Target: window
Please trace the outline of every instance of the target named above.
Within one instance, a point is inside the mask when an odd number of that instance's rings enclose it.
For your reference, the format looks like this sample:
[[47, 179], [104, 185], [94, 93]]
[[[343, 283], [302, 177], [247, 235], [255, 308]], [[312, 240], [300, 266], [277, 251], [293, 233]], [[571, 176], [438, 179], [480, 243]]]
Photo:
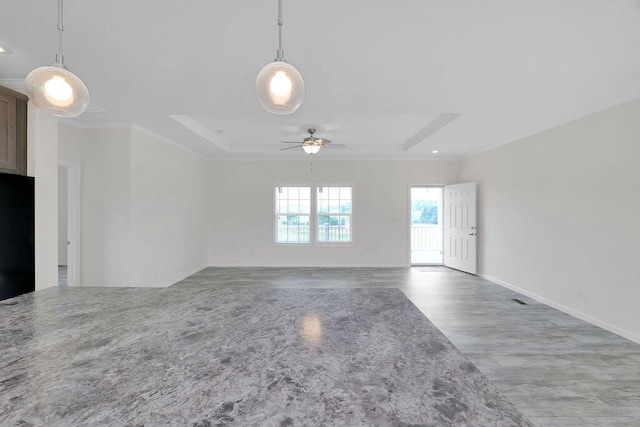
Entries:
[[276, 243], [310, 243], [310, 237], [311, 192], [311, 187], [276, 187], [275, 192], [276, 214]]
[[[275, 243], [281, 243], [308, 244], [312, 242], [312, 234], [315, 234], [314, 242], [321, 243], [348, 243], [352, 241], [351, 223], [352, 211], [352, 188], [347, 186], [275, 186]], [[310, 197], [315, 192], [315, 198]]]
[[324, 187], [320, 186], [316, 188], [317, 216], [317, 242], [351, 242], [351, 237], [352, 187]]

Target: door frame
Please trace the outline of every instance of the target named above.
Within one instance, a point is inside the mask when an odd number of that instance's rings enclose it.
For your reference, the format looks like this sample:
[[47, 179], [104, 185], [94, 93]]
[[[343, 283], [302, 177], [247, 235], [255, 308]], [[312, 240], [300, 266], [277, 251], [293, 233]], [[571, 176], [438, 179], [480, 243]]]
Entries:
[[[409, 184], [408, 189], [408, 200], [407, 207], [408, 211], [407, 215], [408, 221], [407, 233], [408, 249], [408, 266], [444, 266], [444, 220], [445, 216], [444, 195], [445, 184]], [[411, 207], [412, 203], [411, 190], [413, 188], [440, 188], [442, 191], [442, 210], [440, 217], [442, 220], [442, 237], [443, 257], [441, 263], [424, 263], [416, 264], [412, 263], [411, 250], [412, 245], [411, 236]]]
[[68, 264], [67, 269], [68, 279], [67, 286], [81, 286], [81, 185], [81, 165], [77, 163], [66, 161], [59, 161], [58, 166], [66, 168], [67, 172], [67, 191], [68, 195], [67, 208], [68, 241], [71, 243], [67, 246], [67, 256]]

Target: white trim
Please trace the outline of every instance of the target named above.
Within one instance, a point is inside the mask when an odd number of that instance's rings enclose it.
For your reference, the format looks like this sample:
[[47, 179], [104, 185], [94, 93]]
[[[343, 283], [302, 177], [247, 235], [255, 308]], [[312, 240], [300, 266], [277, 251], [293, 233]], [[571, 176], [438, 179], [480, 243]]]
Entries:
[[[272, 223], [273, 229], [273, 246], [313, 246], [313, 240], [312, 238], [314, 234], [313, 223], [313, 214], [314, 204], [313, 200], [314, 192], [314, 188], [313, 184], [301, 183], [303, 184], [292, 183], [284, 184], [278, 183], [274, 183], [272, 187], [273, 191], [272, 195], [273, 207], [272, 211], [273, 215]], [[283, 215], [278, 213], [278, 209], [276, 192], [278, 187], [297, 188], [309, 188], [310, 194], [310, 211], [308, 215], [309, 217], [309, 242], [278, 242], [278, 224], [277, 219], [278, 215]], [[296, 214], [292, 214], [289, 216], [304, 216], [304, 213]]]
[[446, 126], [461, 115], [461, 113], [444, 113], [437, 116], [431, 121], [421, 130], [416, 134], [412, 136], [406, 141], [402, 145], [405, 152], [426, 141], [431, 136]]
[[162, 284], [158, 286], [151, 286], [154, 287], [159, 287], [166, 288], [175, 284], [193, 275], [206, 268], [208, 268], [207, 267], [206, 263], [204, 266], [195, 268], [188, 271], [187, 273], [179, 275], [172, 279], [166, 281]]
[[[353, 210], [354, 202], [354, 184], [345, 184], [335, 183], [331, 184], [319, 183], [273, 183], [273, 217], [272, 222], [273, 228], [273, 246], [304, 246], [327, 247], [329, 246], [338, 247], [354, 246]], [[318, 227], [317, 225], [319, 216], [317, 206], [317, 187], [349, 187], [351, 190], [351, 199], [352, 207], [350, 215], [350, 241], [318, 241]], [[277, 210], [278, 209], [276, 195], [277, 187], [308, 187], [310, 190], [309, 237], [309, 242], [277, 242], [278, 233]], [[303, 214], [292, 214], [290, 215], [305, 215]]]
[[173, 147], [180, 149], [197, 157], [204, 160], [210, 160], [210, 158], [203, 155], [185, 146], [175, 142], [142, 126], [133, 122], [131, 125], [131, 129], [147, 135], [157, 139]]
[[558, 303], [509, 283], [486, 274], [479, 274], [479, 276], [491, 282], [499, 285], [524, 295], [544, 304], [554, 308], [579, 319], [587, 322], [640, 344], [640, 335], [634, 333], [618, 327], [581, 312], [572, 308]]
[[59, 124], [60, 123], [62, 123], [69, 126], [73, 127], [77, 129], [86, 129], [86, 127], [84, 127], [80, 124], [75, 121], [72, 120], [67, 118], [58, 117]]
[[84, 113], [89, 114], [107, 114], [110, 112], [105, 109], [94, 104], [90, 103], [87, 107], [87, 108], [84, 112]]
[[[343, 268], [347, 269], [352, 268], [409, 268], [411, 267], [404, 264], [393, 263], [377, 263], [355, 264], [351, 263], [347, 264], [337, 264], [333, 263], [327, 264], [315, 264], [293, 263], [282, 263], [254, 264], [232, 263], [224, 263], [222, 264], [208, 265], [208, 267], [215, 268], [225, 268], [229, 267], [246, 268]], [[395, 287], [393, 284], [388, 287]]]
[[226, 157], [207, 157], [207, 160], [214, 162], [305, 162], [313, 163], [320, 162], [383, 162], [428, 162], [439, 163], [446, 162], [450, 163], [457, 162], [462, 158], [452, 156], [442, 157], [440, 155], [426, 154], [425, 155], [404, 153], [404, 155], [396, 156], [374, 157], [358, 156], [348, 157], [350, 156], [334, 157], [319, 157], [315, 154], [311, 160], [309, 155], [305, 154], [306, 158], [300, 157], [275, 157], [276, 155], [268, 157], [253, 156], [249, 157], [244, 156], [240, 157], [230, 157], [239, 153], [230, 152]]
[[94, 130], [107, 129], [132, 129], [132, 123], [128, 122], [120, 122], [98, 123], [80, 123], [76, 121], [66, 118], [59, 118], [60, 121], [80, 129]]
[[[21, 93], [28, 96], [26, 89], [25, 78], [12, 78], [10, 79], [0, 79], [0, 85], [11, 89]], [[109, 112], [103, 108], [91, 103], [90, 103], [84, 113], [89, 114], [104, 114]], [[71, 122], [76, 128], [78, 124], [69, 119], [61, 119], [63, 122], [71, 124]]]
[[489, 146], [476, 150], [470, 152], [459, 157], [462, 160], [470, 158], [491, 150], [510, 144], [553, 128], [557, 127], [582, 118], [617, 106], [634, 100], [640, 98], [640, 90], [636, 90], [627, 94], [582, 110], [576, 113], [571, 114], [556, 120], [552, 121], [528, 131], [517, 134]]
[[[408, 189], [408, 203], [407, 207], [408, 221], [407, 235], [408, 249], [408, 265], [412, 267], [429, 266], [444, 266], [444, 217], [445, 219], [444, 211], [445, 207], [444, 200], [444, 191], [447, 184], [409, 184]], [[441, 210], [439, 214], [440, 225], [442, 226], [442, 245], [443, 249], [442, 256], [442, 263], [427, 263], [417, 264], [412, 262], [412, 243], [411, 239], [412, 221], [411, 213], [412, 201], [412, 197], [411, 190], [414, 188], [438, 188], [442, 190], [441, 199]]]
[[59, 118], [61, 122], [79, 129], [86, 130], [126, 129], [138, 132], [154, 138], [166, 144], [179, 149], [195, 156], [203, 160], [211, 161], [212, 159], [185, 146], [175, 142], [138, 124], [129, 122], [120, 122], [97, 124], [99, 123], [89, 124], [82, 124], [69, 119]]
[[0, 85], [8, 88], [23, 94], [26, 95], [26, 91], [25, 80], [24, 78], [13, 78], [11, 79], [0, 79]]
[[219, 141], [216, 135], [207, 128], [199, 123], [190, 116], [184, 115], [169, 115], [169, 117], [199, 136], [221, 149], [227, 152], [231, 152], [230, 146]]
[[[342, 247], [347, 246], [353, 246], [355, 241], [354, 236], [354, 228], [353, 224], [354, 210], [354, 184], [345, 184], [335, 183], [333, 184], [317, 183], [313, 185], [312, 196], [312, 204], [314, 224], [313, 230], [314, 232], [314, 244], [319, 247], [332, 246]], [[349, 187], [351, 190], [351, 213], [349, 213], [350, 229], [350, 241], [318, 241], [319, 236], [318, 223], [320, 215], [318, 212], [318, 202], [317, 191], [318, 187]], [[328, 213], [321, 215], [328, 216], [333, 214]], [[345, 214], [337, 214], [341, 216]]]
[[67, 248], [68, 277], [67, 282], [67, 286], [82, 286], [81, 277], [81, 178], [81, 165], [73, 162], [63, 161], [59, 161], [58, 165], [67, 169], [67, 189], [68, 193], [67, 208], [67, 216], [68, 240], [70, 243]]
[[[405, 236], [406, 238], [408, 248], [407, 255], [407, 265], [412, 266], [412, 248], [411, 229], [411, 225], [412, 217], [411, 219], [412, 210], [411, 212], [412, 198], [412, 188], [415, 186], [409, 182], [407, 192], [407, 206], [406, 204], [407, 212], [407, 216], [408, 226], [406, 229], [407, 235]], [[419, 185], [415, 185], [416, 187]]]

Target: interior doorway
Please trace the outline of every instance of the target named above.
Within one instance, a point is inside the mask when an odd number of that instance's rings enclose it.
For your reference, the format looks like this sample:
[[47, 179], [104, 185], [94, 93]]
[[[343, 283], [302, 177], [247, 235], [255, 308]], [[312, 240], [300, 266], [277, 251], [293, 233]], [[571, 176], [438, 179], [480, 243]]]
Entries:
[[58, 263], [58, 286], [68, 286], [68, 247], [69, 243], [68, 238], [68, 172], [67, 167], [62, 166], [58, 166]]
[[81, 226], [80, 222], [81, 208], [81, 189], [80, 185], [81, 173], [79, 164], [60, 161], [58, 165], [58, 286], [80, 286], [80, 266], [81, 262], [80, 255]]
[[410, 239], [411, 265], [443, 265], [443, 244], [444, 240], [443, 225], [443, 186], [411, 186], [410, 193]]

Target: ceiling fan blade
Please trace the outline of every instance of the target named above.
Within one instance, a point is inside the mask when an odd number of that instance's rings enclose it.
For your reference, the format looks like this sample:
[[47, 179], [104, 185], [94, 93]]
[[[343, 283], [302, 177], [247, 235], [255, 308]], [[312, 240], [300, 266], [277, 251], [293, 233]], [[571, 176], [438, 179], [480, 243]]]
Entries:
[[303, 144], [299, 141], [294, 141], [296, 142], [290, 141], [280, 141], [281, 143], [296, 144]]
[[296, 148], [302, 147], [302, 145], [296, 145], [298, 146], [293, 146], [285, 148], [280, 149], [280, 151], [288, 150]]
[[316, 138], [315, 141], [323, 145], [327, 144], [331, 144], [332, 142], [331, 140], [320, 138]]

